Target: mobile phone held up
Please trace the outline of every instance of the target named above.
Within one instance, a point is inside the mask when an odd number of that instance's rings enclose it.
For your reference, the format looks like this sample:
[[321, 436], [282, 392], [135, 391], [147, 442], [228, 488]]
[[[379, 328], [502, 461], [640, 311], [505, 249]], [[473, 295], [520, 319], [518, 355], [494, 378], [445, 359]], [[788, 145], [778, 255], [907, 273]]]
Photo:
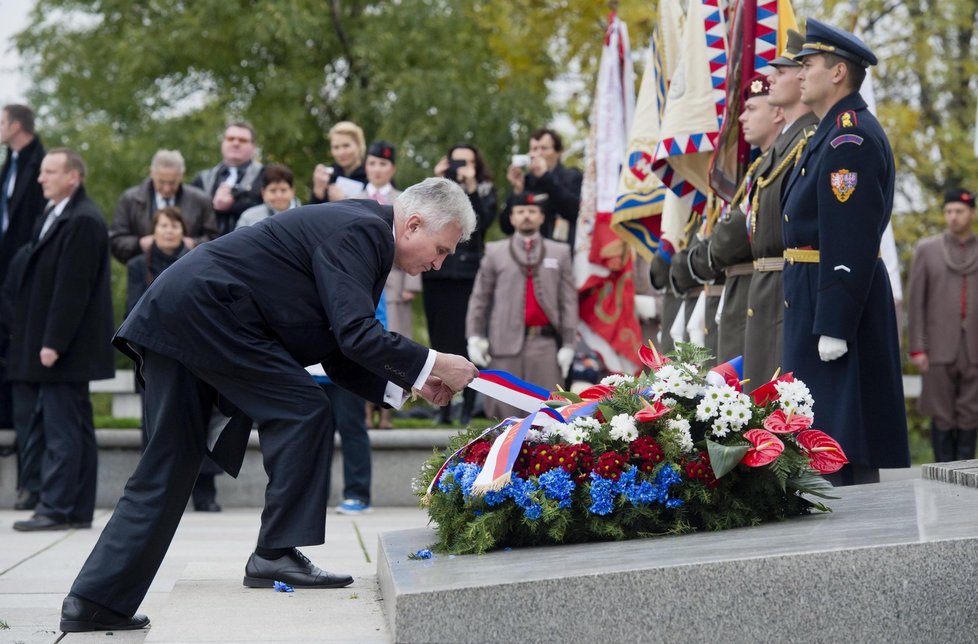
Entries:
[[456, 182], [461, 183], [461, 180], [458, 176], [458, 170], [466, 165], [466, 161], [461, 160], [449, 159], [449, 165], [445, 172], [444, 177]]

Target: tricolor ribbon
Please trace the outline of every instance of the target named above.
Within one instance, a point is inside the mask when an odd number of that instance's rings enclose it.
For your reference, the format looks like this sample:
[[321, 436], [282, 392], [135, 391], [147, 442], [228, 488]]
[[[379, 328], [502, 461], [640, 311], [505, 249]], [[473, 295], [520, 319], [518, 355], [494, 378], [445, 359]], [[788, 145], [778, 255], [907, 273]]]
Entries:
[[477, 378], [470, 383], [468, 387], [499, 401], [510, 405], [528, 413], [536, 413], [540, 408], [542, 403], [549, 398], [549, 391], [543, 388], [520, 379], [505, 371], [497, 370], [482, 370]]

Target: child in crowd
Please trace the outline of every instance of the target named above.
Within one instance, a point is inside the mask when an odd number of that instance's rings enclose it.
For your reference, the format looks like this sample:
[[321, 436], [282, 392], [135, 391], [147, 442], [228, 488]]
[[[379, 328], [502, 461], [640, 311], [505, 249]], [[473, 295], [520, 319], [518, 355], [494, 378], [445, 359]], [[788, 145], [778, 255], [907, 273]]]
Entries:
[[262, 180], [262, 195], [263, 203], [253, 207], [243, 212], [237, 223], [236, 228], [251, 226], [268, 217], [301, 205], [295, 194], [293, 173], [286, 165], [273, 163], [266, 166]]

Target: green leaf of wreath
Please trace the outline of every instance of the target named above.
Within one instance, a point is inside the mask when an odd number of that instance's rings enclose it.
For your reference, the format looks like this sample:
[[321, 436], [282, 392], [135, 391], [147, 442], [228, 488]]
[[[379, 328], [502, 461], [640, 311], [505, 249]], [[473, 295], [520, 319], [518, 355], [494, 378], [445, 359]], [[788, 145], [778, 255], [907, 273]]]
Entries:
[[804, 494], [809, 494], [827, 499], [838, 499], [842, 497], [831, 495], [834, 487], [830, 482], [821, 476], [813, 472], [806, 472], [786, 481], [787, 486], [795, 489]]
[[707, 447], [711, 466], [717, 480], [735, 468], [749, 449], [749, 445], [727, 446], [713, 441], [707, 440]]

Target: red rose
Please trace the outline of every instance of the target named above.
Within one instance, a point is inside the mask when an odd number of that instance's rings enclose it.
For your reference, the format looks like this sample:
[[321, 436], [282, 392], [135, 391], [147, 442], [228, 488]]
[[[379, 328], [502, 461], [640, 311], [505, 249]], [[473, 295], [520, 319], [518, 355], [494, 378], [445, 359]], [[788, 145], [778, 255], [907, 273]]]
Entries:
[[469, 463], [473, 463], [481, 467], [485, 464], [486, 459], [491, 449], [491, 443], [485, 440], [481, 440], [473, 443], [467, 450], [464, 458], [464, 462]]
[[[655, 439], [649, 436], [641, 436], [630, 442], [630, 448], [631, 454], [639, 459], [643, 465], [647, 462], [651, 463], [653, 467], [664, 460], [664, 454], [662, 449]], [[652, 471], [647, 470], [643, 467], [643, 471]]]

